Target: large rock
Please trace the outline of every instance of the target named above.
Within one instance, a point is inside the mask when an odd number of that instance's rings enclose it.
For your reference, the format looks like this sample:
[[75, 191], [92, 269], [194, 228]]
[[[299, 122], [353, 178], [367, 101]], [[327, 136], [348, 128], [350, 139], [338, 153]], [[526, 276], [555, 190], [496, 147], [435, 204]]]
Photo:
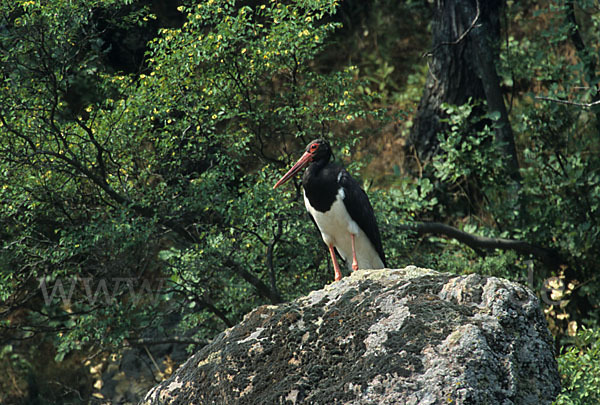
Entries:
[[457, 276], [411, 266], [400, 270], [374, 270], [358, 271], [340, 281], [287, 304], [260, 307], [248, 314], [240, 324], [225, 331], [181, 366], [172, 377], [158, 385], [147, 394], [141, 404], [342, 404], [550, 404], [559, 391], [559, 377], [553, 351], [553, 342], [535, 295], [521, 285], [501, 279], [476, 275]]

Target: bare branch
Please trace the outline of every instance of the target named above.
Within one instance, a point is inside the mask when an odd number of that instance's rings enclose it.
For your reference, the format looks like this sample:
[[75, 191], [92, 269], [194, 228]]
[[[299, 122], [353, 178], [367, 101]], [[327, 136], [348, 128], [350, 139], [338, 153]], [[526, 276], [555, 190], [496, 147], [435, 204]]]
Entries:
[[573, 102], [573, 101], [557, 99], [553, 98], [540, 96], [536, 96], [535, 99], [540, 100], [554, 102], [562, 104], [571, 105], [584, 108], [590, 108], [596, 105], [600, 105], [600, 100], [599, 100], [589, 103]]
[[443, 46], [453, 46], [458, 44], [473, 30], [477, 23], [480, 17], [480, 7], [479, 0], [476, 0], [476, 14], [473, 20], [468, 28], [454, 41], [446, 42], [442, 42], [438, 44], [430, 51], [423, 54], [422, 57], [431, 57], [436, 50]]
[[277, 217], [277, 226], [273, 230], [273, 237], [270, 241], [268, 245], [266, 256], [267, 268], [268, 266], [270, 276], [271, 290], [279, 294], [276, 284], [276, 275], [275, 268], [273, 262], [274, 250], [275, 246], [280, 239], [282, 235], [283, 231], [282, 226], [282, 219]]
[[155, 339], [151, 338], [128, 338], [127, 341], [130, 345], [134, 346], [141, 345], [151, 345], [174, 344], [186, 344], [184, 345], [192, 344], [197, 345], [204, 346], [208, 344], [208, 342], [204, 340], [198, 340], [190, 338], [186, 338], [175, 336], [170, 337], [162, 338]]
[[471, 234], [445, 224], [434, 222], [424, 222], [408, 226], [406, 228], [414, 230], [421, 235], [433, 233], [447, 236], [455, 239], [467, 245], [477, 251], [481, 249], [489, 249], [512, 250], [522, 254], [530, 254], [536, 257], [550, 267], [555, 268], [565, 262], [556, 251], [531, 244], [527, 242], [518, 240], [499, 238], [489, 238]]
[[279, 304], [284, 302], [278, 291], [274, 291], [266, 284], [262, 280], [255, 276], [243, 267], [230, 258], [228, 258], [224, 261], [223, 265], [231, 270], [236, 274], [240, 276], [249, 283], [254, 286], [259, 295], [270, 300], [272, 304]]

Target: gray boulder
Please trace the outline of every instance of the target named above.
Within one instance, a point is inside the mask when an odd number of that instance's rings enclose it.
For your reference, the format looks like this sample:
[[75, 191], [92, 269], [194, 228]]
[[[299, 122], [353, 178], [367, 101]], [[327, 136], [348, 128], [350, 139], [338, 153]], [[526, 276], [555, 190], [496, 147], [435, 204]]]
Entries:
[[141, 404], [420, 404], [550, 404], [560, 390], [560, 381], [554, 356], [553, 341], [535, 295], [525, 287], [506, 280], [478, 275], [458, 276], [410, 266], [404, 269], [356, 271], [350, 276], [292, 302], [276, 306], [262, 306], [249, 313], [240, 324], [223, 332], [212, 342], [189, 359], [169, 378], [148, 392]]

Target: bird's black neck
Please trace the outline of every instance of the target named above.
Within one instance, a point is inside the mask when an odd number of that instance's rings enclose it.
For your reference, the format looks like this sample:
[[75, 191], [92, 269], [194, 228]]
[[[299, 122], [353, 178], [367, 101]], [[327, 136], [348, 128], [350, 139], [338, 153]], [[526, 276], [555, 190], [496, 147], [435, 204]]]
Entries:
[[339, 186], [337, 181], [337, 177], [341, 169], [340, 167], [325, 160], [319, 160], [310, 164], [303, 175], [302, 182], [306, 197], [312, 207], [321, 212], [327, 212], [331, 207], [336, 198], [338, 192]]

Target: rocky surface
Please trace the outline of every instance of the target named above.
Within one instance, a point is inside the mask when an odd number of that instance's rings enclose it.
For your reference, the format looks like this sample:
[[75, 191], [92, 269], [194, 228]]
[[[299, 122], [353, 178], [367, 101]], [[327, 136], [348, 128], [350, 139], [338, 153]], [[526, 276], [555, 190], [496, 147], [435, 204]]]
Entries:
[[391, 404], [549, 404], [559, 392], [559, 377], [553, 351], [553, 343], [535, 295], [523, 286], [501, 279], [476, 275], [457, 276], [409, 266], [398, 270], [363, 270], [287, 304], [260, 307], [248, 314], [240, 324], [223, 332], [210, 344], [194, 355], [169, 378], [148, 392], [141, 404]]

